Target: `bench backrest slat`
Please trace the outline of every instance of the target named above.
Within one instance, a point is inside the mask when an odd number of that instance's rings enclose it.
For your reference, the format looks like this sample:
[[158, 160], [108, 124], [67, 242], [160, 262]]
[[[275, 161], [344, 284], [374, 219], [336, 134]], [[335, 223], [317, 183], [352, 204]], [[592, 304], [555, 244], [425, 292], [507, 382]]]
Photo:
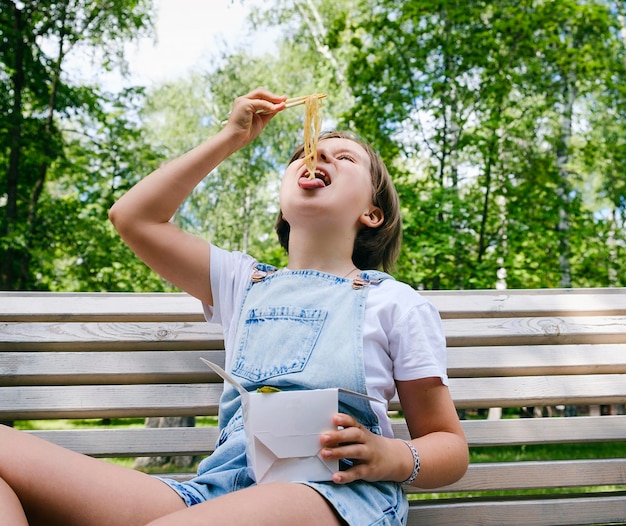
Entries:
[[[123, 322], [104, 323], [22, 322], [24, 323], [0, 324], [0, 350], [77, 350], [140, 349], [146, 350], [165, 349], [176, 349], [223, 348], [221, 326], [202, 322]], [[447, 343], [449, 347], [468, 346], [591, 344], [609, 344], [626, 343], [626, 316], [596, 317], [585, 317], [574, 316], [565, 318], [453, 319], [443, 320]]]
[[501, 345], [524, 345], [592, 343], [599, 344], [626, 343], [626, 314], [625, 316], [593, 317], [572, 316], [565, 318], [546, 317], [536, 318], [464, 319], [444, 320], [444, 329], [448, 346]]
[[76, 322], [115, 322], [119, 321], [148, 322], [171, 321], [204, 321], [200, 302], [186, 294], [180, 293], [68, 293], [59, 292], [51, 294], [46, 292], [0, 292], [0, 321], [49, 322], [60, 322], [70, 320]]
[[0, 350], [23, 350], [74, 351], [81, 350], [147, 350], [223, 349], [223, 333], [219, 325], [202, 322], [115, 322], [111, 323], [81, 322], [77, 323], [57, 322], [26, 322], [0, 325]]
[[[626, 459], [585, 459], [583, 460], [527, 462], [521, 463], [517, 462], [474, 464], [471, 471], [460, 481], [446, 487], [443, 491], [490, 491], [531, 489], [537, 487], [537, 480], [541, 480], [542, 487], [549, 488], [594, 486], [594, 485], [613, 484], [617, 485], [626, 484], [626, 477], [623, 470], [626, 466]], [[416, 488], [413, 492], [409, 487], [408, 492], [422, 493], [427, 491]], [[582, 472], [586, 473], [584, 478], [578, 475]]]
[[[98, 418], [118, 416], [187, 416], [216, 414], [222, 384], [198, 384], [174, 384], [31, 386], [0, 387], [0, 421], [18, 418], [20, 414], [29, 419], [70, 418]], [[626, 374], [604, 375], [573, 375], [546, 377], [466, 378], [450, 379], [450, 389], [457, 407], [467, 409], [499, 407], [539, 406], [569, 404], [611, 404], [623, 403], [626, 398]], [[391, 410], [401, 409], [395, 399], [391, 404]]]
[[[116, 383], [134, 384], [145, 383], [193, 383], [222, 381], [199, 358], [203, 357], [220, 365], [224, 363], [224, 350], [174, 350], [170, 351], [104, 351], [90, 352], [76, 351], [68, 352], [0, 351], [0, 386], [17, 385], [109, 384]], [[473, 377], [480, 378], [495, 377], [610, 374], [626, 374], [626, 344], [584, 345], [499, 347], [449, 348], [449, 374], [451, 378]]]
[[224, 366], [224, 350], [207, 351], [203, 350], [177, 350], [175, 351], [133, 351], [129, 352], [113, 351], [89, 352], [14, 352], [0, 351], [0, 386], [17, 385], [61, 385], [183, 383], [222, 383], [222, 379], [201, 361], [200, 357]]
[[[0, 292], [0, 321], [60, 321], [70, 317], [78, 321], [116, 321], [120, 320], [147, 321], [173, 320], [176, 316], [186, 320], [199, 321], [203, 319], [201, 306], [198, 300], [181, 293], [65, 293], [29, 292]], [[444, 318], [520, 317], [586, 315], [600, 315], [605, 316], [626, 315], [626, 296], [623, 289], [616, 288], [594, 289], [558, 289], [455, 291], [421, 291], [423, 295], [433, 302]]]
[[448, 347], [448, 373], [450, 377], [521, 376], [532, 376], [562, 374], [601, 374], [626, 372], [626, 344], [593, 344], [536, 345], [502, 346]]
[[626, 399], [626, 374], [608, 374], [604, 375], [571, 375], [543, 377], [539, 376], [478, 378], [456, 378], [450, 380], [450, 390], [458, 408], [513, 407], [534, 406], [613, 404], [622, 404]]
[[223, 389], [222, 384], [209, 384], [108, 385], [98, 386], [22, 386], [0, 388], [0, 421], [23, 419], [58, 419], [181, 416], [213, 416], [217, 414], [218, 403]]
[[[218, 432], [215, 427], [177, 427], [169, 428], [102, 429], [50, 431], [38, 431], [33, 433], [64, 446], [93, 456], [104, 457], [143, 456], [158, 455], [162, 456], [195, 454], [205, 455], [213, 451]], [[559, 418], [507, 420], [463, 420], [462, 424], [470, 447], [477, 447], [525, 444], [530, 445], [587, 442], [615, 442], [622, 441], [626, 435], [626, 415], [609, 417]], [[394, 422], [393, 426], [395, 437], [406, 439], [410, 438], [404, 422]]]
[[463, 291], [460, 295], [458, 291], [426, 291], [422, 292], [439, 310], [443, 318], [522, 317], [565, 316], [573, 315], [580, 316], [613, 316], [626, 315], [626, 296], [622, 288], [597, 288], [595, 289], [548, 289]]

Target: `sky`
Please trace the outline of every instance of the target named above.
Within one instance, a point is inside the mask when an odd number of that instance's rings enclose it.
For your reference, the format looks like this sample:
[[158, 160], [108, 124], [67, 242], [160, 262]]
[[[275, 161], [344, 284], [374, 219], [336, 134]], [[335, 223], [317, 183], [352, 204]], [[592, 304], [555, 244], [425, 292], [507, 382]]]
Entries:
[[[207, 67], [206, 59], [214, 51], [224, 49], [224, 43], [230, 46], [235, 46], [245, 32], [245, 18], [251, 6], [262, 4], [261, 0], [180, 0], [155, 0], [159, 10], [156, 22], [156, 42], [152, 39], [143, 39], [137, 43], [130, 44], [127, 49], [127, 57], [134, 83], [147, 85], [179, 78], [197, 66]], [[272, 45], [268, 37], [259, 44], [266, 49]], [[258, 50], [257, 41], [254, 50]]]

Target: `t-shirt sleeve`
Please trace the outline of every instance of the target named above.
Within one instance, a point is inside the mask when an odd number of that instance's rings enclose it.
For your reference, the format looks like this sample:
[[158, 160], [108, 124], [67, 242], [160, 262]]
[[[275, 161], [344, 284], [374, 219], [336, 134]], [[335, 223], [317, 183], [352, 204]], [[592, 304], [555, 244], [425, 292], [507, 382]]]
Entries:
[[208, 322], [221, 324], [226, 331], [235, 313], [238, 313], [246, 287], [249, 282], [253, 267], [256, 263], [255, 259], [248, 255], [237, 251], [230, 252], [215, 246], [211, 244], [210, 267], [211, 288], [213, 297], [213, 305], [203, 304], [204, 313]]
[[448, 385], [446, 343], [441, 319], [437, 310], [430, 302], [423, 300], [410, 308], [401, 319], [396, 322], [389, 336], [390, 349], [392, 360], [394, 364], [394, 379], [404, 381], [430, 377], [440, 377], [445, 385]]

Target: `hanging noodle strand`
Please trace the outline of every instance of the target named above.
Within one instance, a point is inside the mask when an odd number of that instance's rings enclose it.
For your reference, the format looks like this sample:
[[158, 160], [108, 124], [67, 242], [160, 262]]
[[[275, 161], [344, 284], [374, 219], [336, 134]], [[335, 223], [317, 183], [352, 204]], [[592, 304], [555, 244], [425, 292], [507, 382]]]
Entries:
[[304, 161], [308, 171], [308, 175], [309, 179], [314, 179], [317, 163], [317, 145], [321, 127], [321, 114], [320, 109], [322, 104], [321, 99], [327, 95], [323, 94], [314, 94], [306, 97], [305, 108], [304, 131]]

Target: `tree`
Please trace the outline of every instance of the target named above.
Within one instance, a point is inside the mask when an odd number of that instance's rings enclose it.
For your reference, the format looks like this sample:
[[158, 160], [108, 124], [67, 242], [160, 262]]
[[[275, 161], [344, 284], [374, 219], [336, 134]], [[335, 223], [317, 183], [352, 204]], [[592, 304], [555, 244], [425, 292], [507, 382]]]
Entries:
[[[143, 90], [132, 88], [110, 96], [105, 110], [89, 115], [84, 114], [63, 122], [64, 143], [63, 156], [52, 162], [48, 170], [46, 190], [41, 197], [30, 249], [31, 269], [37, 273], [32, 277], [36, 287], [50, 290], [73, 291], [148, 291], [173, 290], [170, 286], [144, 265], [123, 242], [108, 220], [108, 210], [115, 201], [143, 176], [157, 168], [164, 158], [150, 142], [141, 122], [140, 113], [145, 101]], [[104, 100], [102, 93], [97, 100]]]
[[[592, 173], [578, 162], [592, 121], [614, 122], [613, 116], [622, 109], [623, 95], [615, 87], [625, 83], [624, 47], [614, 3], [601, 1], [489, 2], [393, 2], [380, 0], [361, 2], [357, 14], [340, 27], [327, 20], [326, 44], [349, 42], [350, 52], [340, 51], [350, 58], [347, 77], [355, 103], [345, 115], [344, 122], [353, 123], [368, 139], [373, 140], [391, 165], [404, 203], [405, 241], [404, 263], [398, 274], [414, 285], [428, 288], [493, 287], [499, 265], [506, 265], [511, 286], [608, 285], [601, 272], [589, 277], [590, 265], [581, 265], [587, 256], [590, 232], [604, 233], [606, 224], [595, 212], [601, 196], [595, 194], [593, 206], [582, 197]], [[593, 252], [608, 254], [601, 242]], [[613, 238], [622, 234], [611, 228]], [[576, 268], [586, 272], [574, 274]]]
[[0, 244], [0, 289], [30, 288], [37, 283], [30, 265], [35, 240], [45, 234], [37, 230], [40, 200], [45, 191], [51, 165], [63, 156], [65, 142], [61, 122], [69, 116], [98, 105], [98, 91], [73, 85], [65, 70], [69, 58], [79, 50], [94, 52], [94, 58], [108, 68], [119, 62], [123, 54], [122, 43], [149, 31], [153, 3], [149, 0], [111, 1], [106, 6], [83, 0], [36, 1], [17, 2], [10, 0], [0, 0], [0, 79], [2, 90], [0, 118], [0, 165], [3, 175], [0, 181], [0, 195], [4, 196], [0, 224], [2, 240]]

